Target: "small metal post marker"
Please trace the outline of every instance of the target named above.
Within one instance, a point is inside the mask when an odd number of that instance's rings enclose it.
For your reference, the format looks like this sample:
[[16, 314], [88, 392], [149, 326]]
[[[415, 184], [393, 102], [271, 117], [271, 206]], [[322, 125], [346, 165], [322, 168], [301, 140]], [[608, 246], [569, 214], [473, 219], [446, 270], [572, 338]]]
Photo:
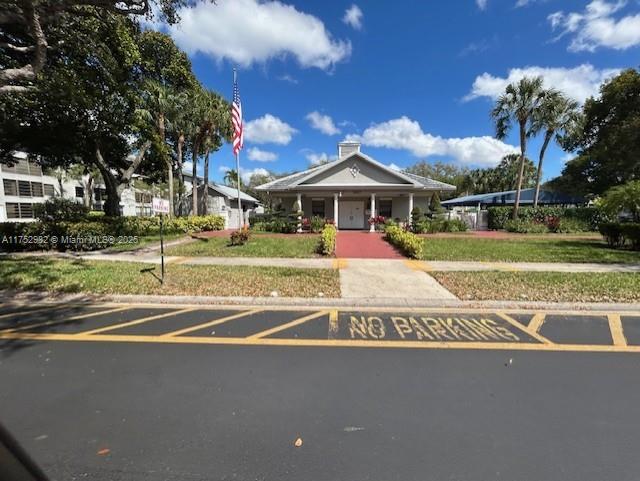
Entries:
[[164, 215], [160, 213], [160, 230], [161, 264], [161, 284], [165, 283], [164, 282], [165, 271], [164, 258], [164, 249], [163, 234], [164, 230], [163, 227], [163, 223]]
[[164, 260], [164, 215], [169, 213], [169, 201], [159, 198], [152, 198], [152, 208], [153, 212], [160, 215], [160, 230], [161, 264], [161, 284], [165, 283], [164, 282], [165, 271]]

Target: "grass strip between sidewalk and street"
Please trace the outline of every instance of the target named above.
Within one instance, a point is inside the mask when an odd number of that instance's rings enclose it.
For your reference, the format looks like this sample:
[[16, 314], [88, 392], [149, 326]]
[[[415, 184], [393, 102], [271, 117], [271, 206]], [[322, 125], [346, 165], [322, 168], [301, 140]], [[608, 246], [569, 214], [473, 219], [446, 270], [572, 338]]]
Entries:
[[422, 259], [436, 261], [535, 262], [605, 263], [640, 263], [640, 251], [610, 248], [603, 240], [593, 239], [517, 239], [440, 238], [425, 238]]
[[274, 267], [232, 266], [203, 266], [167, 265], [164, 286], [159, 283], [160, 266], [140, 263], [103, 261], [63, 260], [40, 257], [0, 260], [0, 289], [11, 289], [74, 293], [158, 295], [239, 296], [269, 296], [275, 290], [281, 297], [316, 297], [321, 293], [326, 297], [340, 297], [339, 271], [331, 269], [305, 269]]
[[519, 301], [576, 302], [640, 302], [640, 273], [573, 273], [541, 272], [491, 272], [429, 272], [437, 281], [462, 300], [496, 300]]
[[166, 255], [179, 256], [201, 256], [224, 257], [268, 257], [291, 258], [307, 258], [318, 257], [319, 236], [313, 235], [270, 236], [269, 235], [252, 235], [249, 241], [244, 245], [230, 246], [228, 237], [218, 237], [202, 238], [189, 243], [172, 247], [166, 250]]

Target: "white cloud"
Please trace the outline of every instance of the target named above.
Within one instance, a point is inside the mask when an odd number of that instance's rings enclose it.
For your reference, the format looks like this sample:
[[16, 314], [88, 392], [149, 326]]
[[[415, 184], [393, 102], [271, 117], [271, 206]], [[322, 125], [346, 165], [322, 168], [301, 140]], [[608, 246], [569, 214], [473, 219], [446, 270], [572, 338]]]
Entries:
[[307, 114], [305, 118], [309, 121], [311, 127], [327, 135], [335, 135], [341, 133], [340, 129], [335, 126], [334, 122], [330, 116], [324, 115], [317, 111], [314, 111]]
[[476, 0], [476, 3], [479, 9], [481, 10], [485, 10], [487, 6], [488, 0]]
[[554, 87], [579, 102], [584, 102], [588, 97], [597, 95], [599, 87], [603, 82], [619, 73], [621, 69], [596, 69], [590, 64], [583, 64], [573, 68], [548, 68], [536, 66], [510, 69], [507, 77], [497, 77], [485, 72], [475, 79], [471, 91], [463, 100], [470, 100], [480, 97], [487, 97], [495, 99], [504, 92], [507, 85], [517, 81], [526, 76], [531, 77], [542, 76], [546, 88]]
[[619, 0], [615, 2], [608, 2], [604, 0], [593, 0], [588, 4], [583, 12], [574, 12], [566, 13], [559, 11], [548, 16], [548, 20], [554, 30], [559, 30], [560, 34], [556, 38], [556, 40], [566, 35], [572, 36], [568, 49], [575, 52], [580, 51], [594, 52], [599, 46], [619, 50], [623, 50], [640, 45], [640, 13], [632, 14], [615, 19], [613, 15], [627, 5], [627, 0]]
[[505, 155], [518, 151], [515, 147], [511, 146], [489, 136], [460, 138], [445, 138], [424, 132], [418, 122], [405, 116], [389, 121], [371, 125], [360, 135], [348, 135], [346, 140], [357, 140], [368, 146], [379, 147], [401, 150], [406, 150], [418, 157], [425, 157], [437, 155], [444, 156], [451, 156], [463, 164], [495, 166]]
[[351, 52], [351, 43], [347, 40], [335, 40], [321, 20], [314, 16], [300, 11], [293, 6], [276, 1], [242, 0], [226, 0], [218, 2], [200, 2], [193, 6], [180, 9], [181, 23], [171, 26], [163, 25], [159, 27], [168, 30], [178, 45], [191, 55], [198, 53], [208, 55], [217, 60], [225, 59], [243, 67], [290, 55], [294, 57], [302, 67], [316, 67], [322, 69], [328, 69], [349, 57]]
[[[192, 174], [193, 163], [190, 161], [186, 161], [183, 163], [182, 170], [183, 172], [190, 175]], [[203, 175], [204, 171], [204, 166], [202, 162], [199, 162], [196, 168], [197, 168], [197, 175]]]
[[247, 154], [248, 159], [252, 161], [263, 162], [271, 162], [275, 161], [278, 157], [276, 153], [271, 152], [262, 150], [254, 147], [248, 149]]
[[312, 166], [315, 166], [327, 163], [333, 161], [337, 159], [337, 155], [330, 155], [326, 153], [321, 153], [309, 152], [305, 154], [305, 156]]
[[403, 169], [401, 167], [394, 163], [392, 163], [387, 166], [393, 170], [400, 171]]
[[363, 13], [361, 9], [356, 5], [354, 4], [346, 10], [342, 20], [345, 24], [349, 25], [357, 30], [362, 30], [362, 21]]
[[234, 170], [231, 167], [222, 165], [218, 167], [218, 171], [221, 173], [226, 173], [227, 171]]
[[293, 136], [297, 130], [273, 115], [266, 114], [261, 117], [248, 122], [244, 125], [244, 136], [247, 141], [259, 144], [270, 143], [285, 145], [289, 144]]
[[297, 79], [292, 76], [288, 74], [285, 74], [278, 77], [279, 80], [287, 82], [293, 84], [297, 84], [299, 83]]
[[240, 170], [240, 176], [242, 180], [245, 184], [249, 182], [251, 177], [255, 174], [268, 176], [270, 175], [269, 171], [263, 168], [246, 169], [241, 167]]

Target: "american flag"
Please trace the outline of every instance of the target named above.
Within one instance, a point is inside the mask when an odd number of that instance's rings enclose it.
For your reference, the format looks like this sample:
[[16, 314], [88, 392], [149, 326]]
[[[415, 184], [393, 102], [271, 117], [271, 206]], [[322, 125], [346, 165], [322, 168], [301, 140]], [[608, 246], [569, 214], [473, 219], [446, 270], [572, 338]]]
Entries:
[[243, 132], [242, 109], [237, 80], [234, 72], [233, 100], [231, 109], [233, 128], [234, 126], [233, 145], [233, 152], [236, 156], [243, 147]]

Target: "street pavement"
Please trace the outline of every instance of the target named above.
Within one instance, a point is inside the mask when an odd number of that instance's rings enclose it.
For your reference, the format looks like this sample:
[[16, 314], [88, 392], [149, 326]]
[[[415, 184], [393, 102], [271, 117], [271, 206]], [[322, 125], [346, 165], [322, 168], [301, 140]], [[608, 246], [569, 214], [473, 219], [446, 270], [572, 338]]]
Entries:
[[640, 460], [636, 453], [640, 437], [640, 313], [437, 309], [347, 309], [173, 306], [108, 304], [9, 305], [0, 306], [0, 419], [54, 480], [140, 481], [215, 480], [523, 480], [638, 480]]

